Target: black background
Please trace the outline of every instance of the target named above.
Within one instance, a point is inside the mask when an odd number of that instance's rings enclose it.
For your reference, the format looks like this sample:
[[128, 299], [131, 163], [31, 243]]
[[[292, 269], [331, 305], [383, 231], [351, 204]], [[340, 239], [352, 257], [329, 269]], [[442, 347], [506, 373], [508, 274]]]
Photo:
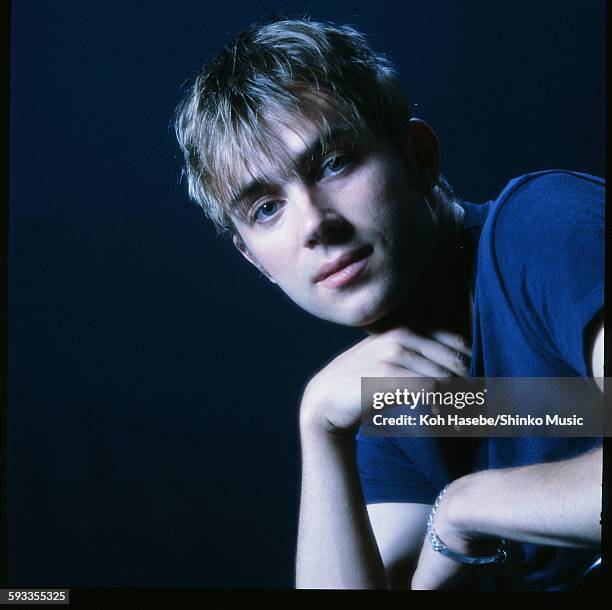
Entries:
[[180, 159], [170, 123], [183, 83], [195, 76], [203, 60], [249, 23], [272, 11], [355, 25], [396, 62], [416, 113], [436, 128], [442, 144], [442, 169], [459, 195], [476, 202], [494, 197], [510, 178], [529, 171], [558, 167], [604, 175], [605, 1], [455, 0], [374, 2], [257, 2], [12, 0], [11, 139], [9, 265], [9, 336], [8, 471], [9, 583], [16, 586], [132, 586], [291, 587], [300, 481], [296, 409], [306, 380], [324, 362], [362, 336], [357, 330], [335, 327], [301, 312], [215, 235], [180, 183]]

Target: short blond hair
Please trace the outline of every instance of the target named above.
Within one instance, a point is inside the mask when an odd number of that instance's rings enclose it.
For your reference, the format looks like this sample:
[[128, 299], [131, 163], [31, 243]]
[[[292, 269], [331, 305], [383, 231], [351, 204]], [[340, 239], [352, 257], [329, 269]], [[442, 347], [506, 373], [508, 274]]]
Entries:
[[206, 64], [177, 109], [175, 121], [176, 135], [185, 159], [184, 173], [187, 179], [189, 196], [200, 206], [221, 232], [234, 229], [227, 203], [235, 197], [238, 184], [237, 168], [263, 172], [254, 159], [265, 158], [272, 164], [286, 162], [282, 144], [275, 135], [274, 128], [279, 113], [306, 118], [325, 134], [330, 130], [330, 113], [322, 108], [332, 106], [334, 119], [358, 133], [368, 131], [384, 137], [400, 147], [407, 137], [410, 109], [392, 64], [383, 56], [372, 51], [364, 36], [352, 27], [315, 22], [304, 19], [276, 19], [248, 27]]

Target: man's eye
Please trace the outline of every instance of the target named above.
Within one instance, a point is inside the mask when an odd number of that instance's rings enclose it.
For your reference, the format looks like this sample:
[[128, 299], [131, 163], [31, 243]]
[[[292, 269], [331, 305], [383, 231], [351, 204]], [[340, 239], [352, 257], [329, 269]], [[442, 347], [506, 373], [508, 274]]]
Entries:
[[278, 211], [280, 204], [278, 201], [271, 200], [263, 203], [256, 208], [253, 213], [253, 218], [255, 222], [266, 222], [275, 215]]
[[337, 155], [329, 159], [324, 165], [321, 174], [321, 178], [335, 175], [341, 172], [350, 163], [350, 158], [346, 156], [341, 155]]

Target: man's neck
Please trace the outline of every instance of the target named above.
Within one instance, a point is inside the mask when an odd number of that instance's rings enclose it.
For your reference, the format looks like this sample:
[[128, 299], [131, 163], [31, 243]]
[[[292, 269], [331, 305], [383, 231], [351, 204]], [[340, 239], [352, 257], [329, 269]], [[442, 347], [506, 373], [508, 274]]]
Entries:
[[463, 335], [467, 340], [471, 342], [471, 297], [470, 274], [468, 257], [461, 239], [453, 231], [441, 231], [428, 266], [416, 286], [409, 291], [409, 295], [382, 319], [365, 329], [369, 333], [378, 333], [400, 326], [406, 326], [419, 333], [425, 335], [436, 329], [443, 329]]

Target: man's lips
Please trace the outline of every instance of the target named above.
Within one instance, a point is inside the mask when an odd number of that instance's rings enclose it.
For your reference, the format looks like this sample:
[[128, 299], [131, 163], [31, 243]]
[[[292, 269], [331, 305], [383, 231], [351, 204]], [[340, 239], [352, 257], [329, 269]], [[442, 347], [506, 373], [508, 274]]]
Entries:
[[[343, 283], [340, 272], [344, 270], [348, 272], [350, 266], [356, 273], [364, 265], [354, 265], [356, 262], [361, 261], [371, 254], [372, 250], [372, 246], [368, 245], [357, 249], [344, 253], [333, 261], [322, 265], [314, 279], [315, 283], [321, 282], [325, 280], [329, 283], [335, 285], [339, 283]], [[353, 274], [345, 273], [345, 280], [352, 279]], [[331, 281], [336, 279], [338, 273], [337, 282]]]

